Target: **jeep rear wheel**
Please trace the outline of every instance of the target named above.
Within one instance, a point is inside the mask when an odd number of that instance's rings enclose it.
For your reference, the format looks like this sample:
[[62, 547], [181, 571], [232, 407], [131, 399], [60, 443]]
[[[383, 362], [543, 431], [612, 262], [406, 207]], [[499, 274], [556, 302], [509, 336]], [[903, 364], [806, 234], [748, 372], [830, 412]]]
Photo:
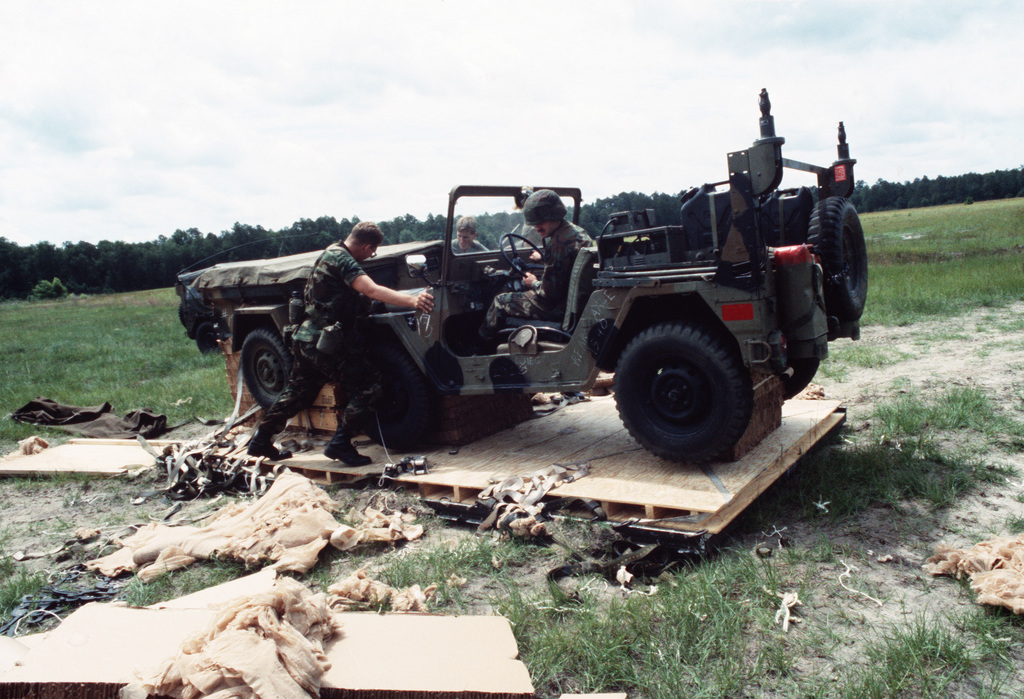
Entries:
[[384, 344], [374, 348], [375, 362], [383, 377], [383, 400], [366, 427], [367, 436], [389, 449], [404, 450], [414, 447], [424, 436], [432, 424], [436, 409], [436, 398], [425, 377], [413, 361], [401, 347], [395, 344]]
[[808, 386], [815, 376], [820, 364], [820, 360], [814, 356], [806, 358], [794, 359], [790, 361], [790, 366], [793, 370], [792, 376], [782, 376], [783, 392], [783, 399], [787, 400], [794, 397], [802, 391]]
[[292, 357], [286, 347], [282, 338], [273, 330], [266, 328], [257, 328], [247, 335], [240, 351], [240, 366], [244, 381], [254, 399], [265, 409], [269, 408], [286, 387], [292, 363]]
[[863, 312], [867, 294], [868, 268], [865, 239], [856, 209], [846, 198], [830, 197], [819, 202], [813, 210], [807, 240], [821, 257], [825, 275], [824, 289], [827, 313], [843, 322], [853, 321], [860, 318]]
[[195, 341], [200, 352], [207, 353], [218, 351], [220, 348], [218, 342], [219, 338], [215, 324], [211, 321], [203, 321], [197, 325], [195, 333]]
[[649, 451], [666, 459], [683, 462], [706, 461], [720, 455], [736, 444], [749, 423], [753, 407], [753, 390], [750, 376], [737, 350], [703, 325], [674, 322], [655, 325], [641, 333], [628, 344], [619, 361], [615, 375], [615, 396], [620, 417], [630, 434]]

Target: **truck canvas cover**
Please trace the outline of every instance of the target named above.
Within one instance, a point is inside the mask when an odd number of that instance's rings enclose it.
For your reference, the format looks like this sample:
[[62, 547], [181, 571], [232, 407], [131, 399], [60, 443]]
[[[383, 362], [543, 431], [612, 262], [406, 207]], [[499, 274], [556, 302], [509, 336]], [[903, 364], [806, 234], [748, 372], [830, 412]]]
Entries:
[[[195, 288], [202, 289], [241, 287], [250, 287], [304, 282], [308, 278], [321, 250], [277, 258], [253, 260], [218, 264], [206, 270], [198, 276], [194, 283]], [[409, 243], [381, 246], [372, 261], [367, 261], [363, 266], [369, 268], [379, 260], [397, 257], [421, 251], [437, 245], [437, 243], [413, 242]]]

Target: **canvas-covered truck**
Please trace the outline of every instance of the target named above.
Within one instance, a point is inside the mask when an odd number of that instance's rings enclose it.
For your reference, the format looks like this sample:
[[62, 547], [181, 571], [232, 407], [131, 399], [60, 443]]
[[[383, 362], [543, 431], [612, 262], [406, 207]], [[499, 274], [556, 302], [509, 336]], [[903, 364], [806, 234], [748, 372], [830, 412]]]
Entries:
[[[387, 399], [369, 436], [394, 448], [411, 447], [431, 428], [441, 396], [588, 391], [602, 372], [614, 373], [614, 391], [619, 415], [632, 436], [650, 452], [673, 461], [698, 462], [720, 457], [734, 446], [751, 423], [756, 388], [768, 381], [780, 383], [787, 398], [811, 382], [833, 339], [857, 339], [867, 291], [867, 265], [863, 231], [851, 201], [854, 163], [840, 122], [836, 161], [825, 167], [784, 158], [765, 91], [761, 93], [760, 137], [749, 147], [728, 154], [729, 179], [683, 192], [678, 220], [660, 222], [652, 210], [615, 212], [575, 261], [565, 315], [560, 322], [514, 320], [493, 346], [481, 347], [478, 331], [491, 300], [502, 291], [518, 288], [540, 250], [517, 209], [533, 189], [520, 186], [458, 186], [450, 191], [444, 240], [383, 246], [363, 268], [378, 283], [410, 292], [430, 286], [436, 303], [429, 315], [367, 302], [362, 329], [386, 376]], [[319, 252], [280, 258], [218, 265], [198, 273], [179, 293], [194, 293], [225, 323], [230, 351], [240, 353], [240, 368], [248, 390], [266, 407], [284, 387], [291, 361], [288, 349], [289, 300], [301, 291]], [[500, 236], [499, 249], [459, 254], [451, 246], [456, 219], [467, 214], [477, 217], [483, 238]], [[785, 190], [779, 188], [785, 168], [812, 173], [817, 184]], [[545, 186], [559, 194], [578, 223], [582, 198], [579, 188]]]

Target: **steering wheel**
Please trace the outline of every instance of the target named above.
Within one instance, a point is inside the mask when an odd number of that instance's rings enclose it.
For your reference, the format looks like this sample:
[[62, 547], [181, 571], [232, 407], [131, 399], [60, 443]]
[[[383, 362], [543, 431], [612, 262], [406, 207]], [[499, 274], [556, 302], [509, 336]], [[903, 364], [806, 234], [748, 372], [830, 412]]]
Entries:
[[528, 262], [522, 259], [519, 255], [516, 249], [515, 240], [519, 240], [526, 246], [543, 258], [543, 251], [534, 243], [524, 236], [514, 233], [508, 233], [503, 235], [499, 242], [499, 250], [505, 260], [514, 271], [521, 277], [528, 271], [535, 270], [539, 270], [544, 268], [543, 264]]

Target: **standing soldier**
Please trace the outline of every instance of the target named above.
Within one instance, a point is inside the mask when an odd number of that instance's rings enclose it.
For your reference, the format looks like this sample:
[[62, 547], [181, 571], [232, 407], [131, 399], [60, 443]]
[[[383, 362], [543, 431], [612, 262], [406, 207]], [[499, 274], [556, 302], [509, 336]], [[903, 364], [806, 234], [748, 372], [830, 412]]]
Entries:
[[530, 272], [523, 274], [523, 283], [529, 288], [525, 291], [500, 293], [494, 298], [487, 312], [484, 324], [480, 327], [480, 335], [486, 340], [492, 340], [508, 317], [526, 318], [540, 320], [561, 320], [564, 315], [573, 266], [579, 249], [592, 246], [593, 242], [584, 229], [564, 219], [567, 209], [558, 194], [551, 190], [538, 190], [528, 197], [523, 206], [525, 221], [537, 231], [542, 240], [544, 268], [540, 279]]
[[323, 452], [329, 458], [353, 467], [369, 464], [372, 459], [359, 453], [351, 443], [352, 437], [360, 432], [370, 413], [379, 403], [382, 397], [381, 374], [374, 365], [356, 325], [361, 305], [360, 294], [374, 300], [427, 312], [433, 309], [433, 297], [426, 289], [414, 296], [376, 284], [363, 270], [360, 263], [374, 256], [384, 234], [374, 222], [359, 222], [344, 241], [330, 245], [317, 260], [304, 290], [304, 319], [292, 335], [293, 364], [286, 388], [262, 418], [248, 447], [248, 455], [278, 460], [290, 458], [292, 454], [274, 447], [273, 437], [283, 430], [290, 418], [310, 405], [328, 381], [342, 385], [348, 396], [348, 404], [338, 416], [338, 429]]

